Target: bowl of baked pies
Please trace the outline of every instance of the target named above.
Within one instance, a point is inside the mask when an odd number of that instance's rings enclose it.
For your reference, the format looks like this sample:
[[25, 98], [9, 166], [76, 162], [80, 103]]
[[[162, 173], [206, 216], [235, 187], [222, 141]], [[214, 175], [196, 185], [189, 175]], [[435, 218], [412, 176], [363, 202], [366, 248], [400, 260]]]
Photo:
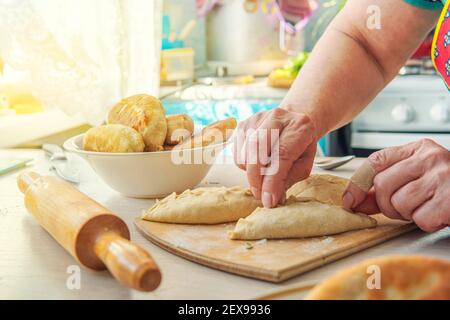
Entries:
[[106, 124], [101, 126], [92, 128], [84, 134], [73, 137], [63, 144], [66, 151], [76, 154], [86, 160], [103, 181], [113, 189], [126, 196], [137, 198], [159, 198], [175, 192], [181, 192], [195, 187], [206, 177], [217, 157], [225, 147], [237, 126], [237, 121], [233, 118], [226, 119], [212, 124], [200, 130], [196, 130], [193, 120], [187, 115], [172, 115], [168, 116], [160, 100], [148, 95], [142, 94], [123, 99], [110, 110]]

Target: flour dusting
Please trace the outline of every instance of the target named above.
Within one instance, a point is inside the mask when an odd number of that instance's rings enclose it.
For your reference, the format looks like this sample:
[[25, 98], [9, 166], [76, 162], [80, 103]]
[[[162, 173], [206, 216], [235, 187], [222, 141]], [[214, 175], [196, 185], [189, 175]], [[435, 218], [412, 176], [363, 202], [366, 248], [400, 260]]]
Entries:
[[327, 238], [320, 240], [315, 240], [311, 242], [301, 246], [301, 250], [305, 251], [310, 254], [314, 254], [319, 252], [325, 249], [334, 242], [335, 239], [332, 237], [327, 237]]
[[258, 241], [257, 240], [256, 245], [260, 246], [264, 246], [267, 245], [267, 239], [263, 239]]

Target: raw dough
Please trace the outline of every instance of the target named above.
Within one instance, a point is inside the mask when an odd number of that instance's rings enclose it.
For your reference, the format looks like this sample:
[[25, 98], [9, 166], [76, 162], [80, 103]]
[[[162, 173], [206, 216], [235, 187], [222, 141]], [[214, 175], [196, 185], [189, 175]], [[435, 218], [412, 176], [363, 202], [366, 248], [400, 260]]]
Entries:
[[285, 205], [273, 209], [259, 208], [247, 218], [239, 220], [234, 231], [230, 233], [230, 238], [234, 240], [249, 240], [272, 239], [299, 238], [324, 236], [336, 234], [354, 230], [374, 227], [378, 224], [376, 220], [366, 215], [350, 213], [340, 207], [318, 202], [313, 199], [292, 197], [287, 200]]
[[222, 187], [217, 187], [213, 188], [201, 188], [194, 190], [188, 190], [180, 195], [173, 194], [164, 199], [159, 201], [142, 216], [142, 219], [157, 222], [188, 224], [217, 224], [230, 222], [234, 222], [241, 218], [245, 217], [252, 213], [257, 207], [262, 206], [261, 202], [254, 198], [250, 190], [239, 187], [228, 188]]
[[288, 197], [293, 196], [305, 198], [312, 198], [324, 203], [333, 205], [342, 206], [342, 200], [343, 194], [350, 180], [332, 175], [311, 175], [309, 178], [294, 185], [288, 192]]
[[140, 133], [132, 128], [122, 125], [106, 125], [104, 126], [96, 127], [89, 130], [85, 135], [83, 141], [83, 149], [86, 151], [102, 152], [117, 153], [124, 153], [143, 152], [145, 147], [144, 141]]
[[161, 102], [158, 99], [148, 95], [142, 94], [126, 98], [113, 107], [109, 114], [108, 119], [108, 124], [121, 124], [131, 127], [137, 131], [143, 136], [146, 146], [146, 151], [162, 151], [167, 133], [167, 123], [164, 109]]
[[[351, 267], [337, 273], [327, 280], [313, 289], [307, 299], [312, 300], [409, 300], [435, 299], [450, 300], [450, 262], [429, 257], [411, 256], [388, 256], [386, 257], [376, 258]], [[380, 281], [381, 289], [370, 289], [367, 287], [368, 277], [374, 273], [374, 269], [370, 269], [371, 266], [376, 266], [381, 273]]]

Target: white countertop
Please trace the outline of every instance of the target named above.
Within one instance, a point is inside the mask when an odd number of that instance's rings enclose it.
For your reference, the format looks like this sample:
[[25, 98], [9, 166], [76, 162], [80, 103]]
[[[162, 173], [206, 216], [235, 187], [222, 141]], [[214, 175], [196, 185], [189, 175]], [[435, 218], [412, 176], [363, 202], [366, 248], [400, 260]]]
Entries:
[[[163, 281], [159, 289], [152, 293], [142, 293], [124, 288], [107, 272], [95, 272], [81, 268], [81, 290], [69, 290], [66, 285], [68, 277], [67, 268], [76, 264], [73, 258], [61, 247], [36, 223], [23, 206], [23, 196], [16, 186], [15, 179], [18, 172], [0, 176], [0, 299], [250, 299], [306, 281], [314, 281], [323, 279], [339, 269], [367, 258], [390, 254], [425, 254], [450, 259], [450, 230], [446, 229], [434, 234], [426, 234], [418, 230], [300, 276], [281, 284], [273, 284], [246, 278], [207, 268], [185, 260], [169, 253], [150, 243], [139, 234], [132, 223], [133, 219], [152, 204], [152, 200], [138, 200], [124, 198], [104, 185], [82, 160], [76, 162], [82, 171], [82, 181], [80, 189], [105, 206], [119, 214], [129, 225], [132, 235], [132, 240], [149, 251], [158, 263], [163, 273]], [[246, 184], [245, 175], [231, 164], [217, 164], [206, 180], [210, 182], [219, 182], [226, 185]], [[12, 151], [0, 151], [0, 157], [31, 157], [36, 159], [34, 169], [44, 174], [48, 167], [40, 150], [14, 150]], [[362, 160], [356, 160], [334, 173], [338, 175], [349, 176]]]

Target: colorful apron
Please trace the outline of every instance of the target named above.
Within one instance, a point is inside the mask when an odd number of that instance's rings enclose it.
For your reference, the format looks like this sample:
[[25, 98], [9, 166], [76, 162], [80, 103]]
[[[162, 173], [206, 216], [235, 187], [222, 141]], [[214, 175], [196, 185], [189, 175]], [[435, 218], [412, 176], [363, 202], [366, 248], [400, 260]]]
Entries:
[[446, 2], [437, 26], [433, 41], [432, 48], [432, 58], [434, 65], [436, 69], [441, 75], [445, 82], [448, 89], [450, 90], [450, 10], [449, 6], [450, 4], [450, 0], [446, 1]]

